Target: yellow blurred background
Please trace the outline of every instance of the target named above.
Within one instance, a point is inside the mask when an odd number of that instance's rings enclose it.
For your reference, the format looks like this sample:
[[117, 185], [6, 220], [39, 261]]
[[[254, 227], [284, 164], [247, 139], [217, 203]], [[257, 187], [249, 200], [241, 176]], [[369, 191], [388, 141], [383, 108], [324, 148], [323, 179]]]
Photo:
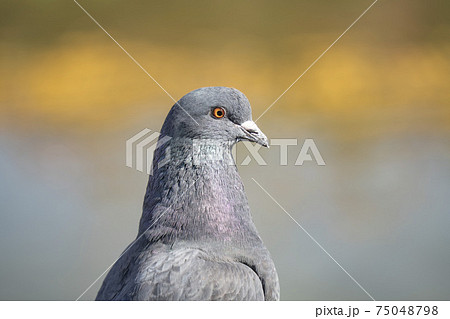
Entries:
[[[279, 269], [283, 299], [367, 299], [366, 295], [270, 201], [250, 179], [255, 176], [285, 206], [376, 299], [449, 299], [450, 234], [446, 230], [450, 220], [450, 82], [450, 2], [443, 0], [380, 0], [257, 123], [270, 138], [314, 139], [327, 165], [293, 166], [298, 149], [288, 167], [279, 167], [277, 150], [262, 150], [270, 165], [240, 167], [256, 223]], [[73, 1], [23, 1], [3, 1], [0, 5], [1, 55], [0, 99], [0, 194], [1, 242], [0, 299], [76, 299], [119, 254], [135, 235], [147, 177], [124, 166], [124, 141], [145, 127], [158, 131], [173, 102]], [[78, 1], [176, 100], [199, 86], [232, 86], [244, 92], [252, 104], [255, 119], [370, 5], [371, 1], [163, 1]], [[93, 299], [98, 286], [83, 297]]]

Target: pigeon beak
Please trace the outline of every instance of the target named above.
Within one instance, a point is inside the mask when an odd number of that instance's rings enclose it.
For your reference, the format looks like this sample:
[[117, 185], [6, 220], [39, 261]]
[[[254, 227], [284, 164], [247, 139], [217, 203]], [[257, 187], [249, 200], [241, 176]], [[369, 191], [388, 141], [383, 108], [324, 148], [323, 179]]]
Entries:
[[250, 120], [243, 123], [239, 125], [240, 127], [243, 131], [245, 135], [241, 138], [248, 140], [252, 142], [255, 142], [263, 146], [268, 148], [269, 147], [268, 140], [264, 133], [259, 129], [255, 122], [254, 122]]

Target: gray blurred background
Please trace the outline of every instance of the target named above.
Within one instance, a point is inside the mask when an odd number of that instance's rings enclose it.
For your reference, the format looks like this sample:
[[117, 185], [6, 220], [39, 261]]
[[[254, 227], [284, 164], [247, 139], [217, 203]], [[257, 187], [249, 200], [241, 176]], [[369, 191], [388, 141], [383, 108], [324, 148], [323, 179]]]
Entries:
[[[380, 0], [308, 73], [257, 122], [269, 138], [297, 138], [300, 146], [289, 148], [289, 165], [279, 166], [279, 147], [260, 150], [268, 166], [239, 166], [257, 227], [278, 268], [282, 300], [369, 300], [368, 296], [251, 180], [256, 179], [376, 300], [450, 300], [450, 178], [449, 1]], [[0, 5], [1, 54], [0, 101], [0, 300], [74, 300], [115, 260], [136, 235], [147, 175], [125, 166], [125, 141], [144, 128], [159, 130], [173, 102], [71, 1], [34, 1], [3, 1]], [[248, 95], [256, 118], [370, 5], [371, 1], [194, 1], [78, 1], [177, 99], [197, 87], [221, 85], [235, 87]], [[294, 165], [304, 139], [313, 138], [327, 166], [319, 166], [313, 161], [298, 167]], [[93, 300], [103, 278], [85, 294], [81, 300]], [[246, 155], [243, 145], [238, 146], [238, 160]]]

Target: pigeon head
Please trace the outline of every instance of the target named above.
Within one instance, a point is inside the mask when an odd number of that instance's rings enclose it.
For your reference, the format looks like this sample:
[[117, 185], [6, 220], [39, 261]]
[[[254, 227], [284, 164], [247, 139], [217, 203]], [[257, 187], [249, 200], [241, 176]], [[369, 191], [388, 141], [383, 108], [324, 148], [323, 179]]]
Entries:
[[205, 87], [193, 91], [182, 97], [172, 108], [167, 117], [160, 134], [174, 138], [206, 139], [214, 141], [235, 143], [241, 140], [247, 140], [258, 143], [264, 146], [268, 147], [268, 142], [267, 138], [252, 120], [250, 103], [244, 94], [234, 88], [222, 87]]

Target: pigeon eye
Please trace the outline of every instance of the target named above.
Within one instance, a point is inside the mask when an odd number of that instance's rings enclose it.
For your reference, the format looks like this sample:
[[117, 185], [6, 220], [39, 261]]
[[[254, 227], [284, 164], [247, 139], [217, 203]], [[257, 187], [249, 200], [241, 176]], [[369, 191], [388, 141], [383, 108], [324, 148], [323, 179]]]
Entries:
[[214, 117], [219, 119], [224, 117], [225, 115], [225, 109], [221, 107], [217, 107], [213, 109], [212, 114]]

